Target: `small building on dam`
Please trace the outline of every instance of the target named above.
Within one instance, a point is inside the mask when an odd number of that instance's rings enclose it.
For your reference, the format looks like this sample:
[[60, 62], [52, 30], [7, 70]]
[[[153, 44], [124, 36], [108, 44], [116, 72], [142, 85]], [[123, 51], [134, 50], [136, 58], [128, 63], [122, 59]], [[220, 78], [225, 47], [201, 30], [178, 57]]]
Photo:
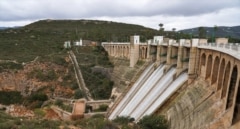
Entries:
[[165, 115], [169, 122], [171, 129], [239, 129], [240, 127], [240, 71], [240, 46], [236, 43], [228, 43], [226, 38], [216, 39], [216, 43], [208, 43], [206, 39], [193, 39], [189, 40], [185, 39], [176, 40], [164, 38], [163, 36], [156, 36], [151, 40], [144, 43], [140, 43], [139, 36], [134, 35], [129, 39], [131, 39], [129, 43], [122, 43], [104, 42], [102, 45], [111, 57], [124, 57], [130, 60], [130, 67], [134, 67], [138, 60], [144, 60], [149, 61], [149, 65], [145, 69], [134, 84], [129, 85], [128, 91], [116, 99], [113, 105], [108, 111], [107, 115], [108, 119], [113, 119], [119, 116], [129, 116], [134, 118], [136, 122], [146, 115], [157, 114]]

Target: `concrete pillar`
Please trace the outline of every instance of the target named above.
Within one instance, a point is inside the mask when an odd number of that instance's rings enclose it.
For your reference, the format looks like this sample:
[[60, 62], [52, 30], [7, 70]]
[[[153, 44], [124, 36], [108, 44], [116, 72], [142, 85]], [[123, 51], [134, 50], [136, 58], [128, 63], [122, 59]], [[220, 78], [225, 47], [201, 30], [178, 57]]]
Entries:
[[177, 66], [177, 76], [182, 72], [183, 68], [183, 60], [182, 62], [183, 58], [183, 51], [184, 51], [183, 47], [185, 40], [186, 39], [180, 39], [178, 50]]
[[169, 40], [168, 48], [167, 55], [167, 60], [166, 65], [171, 65], [171, 58], [172, 44], [173, 40]]
[[160, 53], [161, 49], [161, 46], [159, 45], [158, 44], [157, 49], [156, 55], [157, 53], [156, 57], [156, 61], [159, 62], [160, 62], [160, 57], [161, 51]]
[[139, 58], [139, 44], [140, 40], [139, 36], [134, 35], [136, 36], [131, 36], [130, 39], [130, 67], [134, 67], [137, 62]]
[[151, 40], [148, 40], [147, 43], [147, 59], [151, 58], [150, 57], [150, 53], [151, 49], [150, 51]]
[[163, 42], [163, 36], [159, 36], [154, 38], [158, 41], [157, 48], [157, 50], [156, 61], [160, 63], [161, 61], [161, 56], [160, 58], [161, 52], [161, 46]]
[[129, 56], [129, 50], [130, 52], [129, 47], [128, 45], [126, 49], [127, 49], [127, 54], [126, 52], [127, 58], [127, 59], [131, 58]]
[[168, 58], [165, 56], [168, 56], [164, 54], [167, 54], [168, 48], [165, 47], [161, 45], [159, 46], [160, 52], [160, 56], [159, 54], [160, 58], [160, 63], [166, 62], [166, 58]]
[[120, 57], [120, 53], [119, 55], [120, 51], [119, 50], [119, 45], [117, 45], [116, 49], [117, 47], [116, 53], [116, 57]]
[[179, 69], [183, 68], [183, 61], [182, 63], [183, 57], [183, 45], [185, 41], [185, 39], [180, 39], [180, 41], [178, 51], [177, 65], [178, 70]]
[[196, 68], [197, 66], [196, 62], [197, 62], [198, 51], [197, 47], [199, 40], [200, 39], [192, 39], [190, 51], [189, 63], [189, 67], [188, 71], [189, 79], [190, 81], [196, 78], [197, 72]]
[[113, 48], [111, 43], [110, 48], [110, 56], [114, 56], [112, 54], [113, 49], [112, 51]]
[[124, 46], [123, 49], [123, 56], [126, 57], [126, 46]]

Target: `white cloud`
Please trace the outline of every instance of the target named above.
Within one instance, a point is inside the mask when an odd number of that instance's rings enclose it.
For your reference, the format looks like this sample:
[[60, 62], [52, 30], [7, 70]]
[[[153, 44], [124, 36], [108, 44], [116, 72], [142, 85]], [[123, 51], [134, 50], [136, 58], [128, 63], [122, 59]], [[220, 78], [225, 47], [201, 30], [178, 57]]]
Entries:
[[158, 29], [159, 27], [159, 23], [163, 23], [166, 30], [172, 30], [172, 28], [176, 28], [178, 30], [195, 27], [204, 26], [213, 27], [214, 25], [223, 26], [231, 26], [240, 25], [240, 20], [239, 22], [240, 16], [240, 8], [227, 8], [229, 9], [224, 9], [217, 12], [206, 14], [194, 16], [170, 16], [160, 15], [147, 17], [143, 16], [139, 17], [140, 16], [130, 17], [93, 17], [90, 19], [106, 20], [111, 21], [115, 21], [127, 23], [143, 25], [147, 27]]
[[203, 0], [199, 1], [187, 0], [122, 0], [0, 0], [0, 26], [12, 26], [17, 24], [30, 23], [27, 21], [35, 21], [41, 19], [99, 19], [122, 22], [125, 22], [134, 24], [138, 24], [157, 29], [159, 23], [163, 23], [166, 29], [177, 28], [178, 30], [180, 29], [199, 26], [227, 25], [239, 25], [240, 0], [221, 0], [215, 1]]

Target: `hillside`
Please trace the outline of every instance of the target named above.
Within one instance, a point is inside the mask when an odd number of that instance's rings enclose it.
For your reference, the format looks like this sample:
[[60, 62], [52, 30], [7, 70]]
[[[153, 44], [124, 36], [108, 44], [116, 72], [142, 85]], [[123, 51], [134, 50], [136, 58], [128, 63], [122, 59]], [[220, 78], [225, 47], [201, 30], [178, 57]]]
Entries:
[[102, 41], [129, 41], [129, 36], [136, 34], [141, 35], [142, 39], [140, 40], [144, 40], [151, 37], [159, 31], [137, 25], [128, 24], [112, 22], [103, 21], [77, 20], [42, 20], [23, 27], [17, 28], [12, 28], [4, 30], [0, 30], [0, 60], [15, 60], [19, 62], [27, 62], [32, 60], [38, 56], [44, 57], [45, 56], [50, 57], [55, 54], [66, 53], [63, 49], [63, 45], [64, 41], [69, 41], [79, 40], [80, 37], [85, 40]]
[[[205, 32], [204, 33], [206, 34], [204, 34], [207, 38], [211, 39], [211, 37], [213, 37], [214, 34], [214, 37], [226, 37], [231, 39], [230, 41], [234, 42], [235, 40], [239, 41], [240, 37], [240, 26], [235, 26], [231, 27], [225, 26], [218, 26], [216, 31], [215, 29], [214, 31], [214, 27], [203, 27]], [[192, 34], [194, 38], [199, 36], [199, 27], [195, 28], [192, 28], [178, 31], [186, 34]]]
[[152, 29], [143, 27], [144, 26], [130, 24], [113, 22], [109, 21], [86, 20], [85, 20], [44, 20], [25, 26], [24, 28], [32, 30], [41, 31], [52, 31], [52, 33], [57, 33], [60, 35], [64, 34], [66, 39], [64, 40], [69, 40], [70, 37], [73, 40], [81, 38], [89, 40], [100, 41], [128, 41], [129, 35], [133, 35], [136, 34], [151, 38], [152, 34], [157, 33], [158, 33], [157, 30]]
[[[18, 114], [11, 117], [12, 121], [17, 117], [31, 118], [34, 122], [35, 119], [47, 119], [44, 121], [48, 122], [48, 119], [60, 119], [55, 117], [48, 118], [47, 116], [53, 116], [49, 112], [51, 105], [55, 105], [66, 111], [71, 112], [73, 103], [63, 99], [78, 99], [83, 97], [83, 92], [79, 87], [75, 75], [74, 67], [68, 54], [68, 49], [63, 49], [63, 43], [67, 40], [74, 41], [80, 38], [93, 40], [98, 42], [105, 41], [128, 41], [130, 35], [139, 34], [146, 38], [147, 36], [151, 37], [158, 31], [136, 25], [99, 21], [88, 21], [84, 20], [74, 21], [65, 21], [67, 20], [55, 21], [44, 20], [19, 28], [9, 28], [4, 30], [0, 30], [0, 109], [2, 103], [4, 107], [2, 109], [4, 112], [12, 108], [11, 104], [20, 105], [16, 107], [14, 105], [14, 114]], [[84, 46], [80, 47], [74, 47], [70, 49], [74, 52], [83, 75], [84, 80], [94, 99], [108, 99], [110, 98], [113, 87], [118, 87], [118, 83], [127, 83], [127, 81], [122, 82], [120, 79], [116, 84], [113, 81], [117, 80], [115, 73], [118, 66], [112, 67], [115, 65], [111, 63], [105, 50], [100, 46]], [[0, 127], [20, 127], [23, 125], [16, 125], [15, 122], [6, 124], [0, 122]], [[126, 78], [131, 79], [134, 74], [134, 70], [128, 71], [126, 70], [125, 74]], [[24, 107], [24, 112], [18, 113], [19, 109]], [[114, 76], [115, 80], [110, 77]], [[126, 68], [130, 65], [126, 64]], [[0, 115], [0, 119], [4, 118]], [[40, 126], [44, 126], [43, 122]], [[24, 122], [28, 122], [26, 119]]]

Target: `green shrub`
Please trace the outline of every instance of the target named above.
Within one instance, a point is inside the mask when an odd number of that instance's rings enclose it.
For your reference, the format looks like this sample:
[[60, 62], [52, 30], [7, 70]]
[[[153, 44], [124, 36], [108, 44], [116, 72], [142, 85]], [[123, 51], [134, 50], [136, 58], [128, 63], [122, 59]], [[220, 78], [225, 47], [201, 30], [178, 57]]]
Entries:
[[58, 99], [57, 99], [54, 104], [58, 106], [62, 106], [63, 105], [63, 101]]
[[31, 102], [36, 101], [44, 101], [48, 100], [48, 96], [46, 94], [42, 93], [38, 93], [30, 95], [29, 99]]
[[84, 119], [79, 122], [81, 123], [79, 123], [81, 128], [88, 129], [119, 129], [116, 124], [113, 123], [105, 119], [105, 117], [101, 115], [95, 115], [90, 118]]
[[71, 89], [74, 90], [78, 89], [79, 87], [77, 82], [71, 84]]
[[30, 78], [36, 78], [41, 81], [52, 81], [57, 79], [57, 75], [53, 69], [52, 69], [49, 71], [45, 73], [43, 70], [39, 69], [34, 69], [34, 70], [29, 73], [28, 73], [27, 77]]
[[44, 110], [37, 108], [39, 109], [34, 109], [34, 114], [39, 117], [44, 117], [46, 113], [44, 112], [46, 111], [42, 111]]
[[49, 71], [48, 72], [46, 76], [45, 80], [49, 81], [56, 80], [57, 79], [57, 75], [53, 69]]
[[18, 104], [22, 103], [23, 99], [23, 98], [20, 92], [16, 91], [0, 91], [0, 103], [6, 105], [14, 104]]
[[160, 115], [148, 115], [146, 116], [145, 116], [141, 119], [140, 120], [137, 124], [139, 125], [141, 129], [168, 129], [168, 123], [164, 116]]
[[54, 57], [53, 60], [54, 58], [53, 62], [56, 64], [64, 66], [67, 66], [67, 64], [66, 60], [62, 57]]
[[94, 110], [97, 112], [103, 112], [107, 111], [108, 107], [108, 105], [103, 104], [101, 105], [100, 105], [98, 109]]
[[131, 117], [130, 119], [130, 116], [118, 116], [112, 121], [114, 122], [121, 125], [127, 125], [128, 123], [133, 121]]
[[83, 98], [83, 94], [81, 90], [80, 89], [76, 89], [78, 90], [75, 90], [74, 97], [76, 99]]

